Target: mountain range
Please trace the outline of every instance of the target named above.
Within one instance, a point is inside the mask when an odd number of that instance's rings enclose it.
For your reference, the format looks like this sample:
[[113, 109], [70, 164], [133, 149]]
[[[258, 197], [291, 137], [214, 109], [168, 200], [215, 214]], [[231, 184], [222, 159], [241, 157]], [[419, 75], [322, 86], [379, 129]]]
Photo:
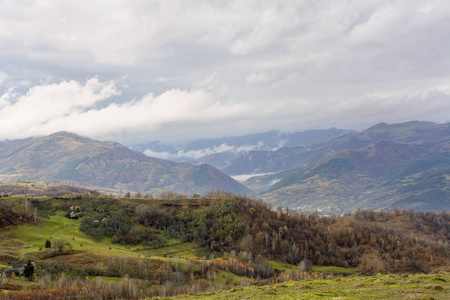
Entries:
[[209, 165], [202, 164], [198, 165], [176, 162], [150, 157], [142, 153], [135, 151], [115, 142], [108, 141], [104, 142], [91, 139], [67, 132], [59, 132], [48, 136], [9, 141], [0, 143], [0, 181], [6, 182], [29, 181], [39, 181], [72, 183], [92, 188], [108, 189], [112, 191], [128, 191], [155, 192], [159, 190], [177, 191], [191, 195], [195, 193], [203, 194], [211, 190], [221, 189], [240, 194], [251, 193], [249, 189], [234, 180], [224, 173]]
[[[340, 214], [358, 209], [387, 210], [395, 207], [437, 211], [450, 209], [450, 123], [438, 124], [427, 122], [412, 121], [398, 124], [381, 123], [358, 133], [341, 129], [315, 130], [293, 133], [283, 133], [275, 131], [238, 137], [195, 141], [184, 147], [154, 142], [133, 146], [134, 150], [112, 141], [98, 141], [67, 132], [60, 132], [47, 136], [0, 142], [0, 182], [33, 181], [70, 184], [112, 192], [138, 191], [144, 193], [168, 190], [188, 194], [204, 194], [210, 191], [223, 190], [238, 194], [257, 195], [274, 206], [280, 205], [304, 212], [318, 212], [324, 214]], [[173, 161], [145, 155], [154, 153], [174, 155], [179, 159], [190, 157], [189, 162]], [[230, 177], [242, 179], [240, 183]], [[214, 162], [214, 166], [204, 162]]]
[[426, 122], [408, 122], [390, 125], [382, 123], [360, 132], [325, 143], [310, 151], [309, 155], [320, 158], [308, 165], [281, 173], [248, 179], [246, 186], [269, 190], [262, 193], [261, 197], [273, 204], [292, 207], [304, 212], [341, 213], [358, 209], [388, 210], [395, 207], [425, 210], [448, 210], [450, 206], [450, 124], [437, 124]]

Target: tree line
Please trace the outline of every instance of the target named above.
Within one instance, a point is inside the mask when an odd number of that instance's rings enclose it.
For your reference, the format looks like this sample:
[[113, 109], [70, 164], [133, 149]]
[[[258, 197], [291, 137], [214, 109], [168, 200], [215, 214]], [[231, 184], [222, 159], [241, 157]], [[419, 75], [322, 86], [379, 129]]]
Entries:
[[[349, 267], [361, 267], [367, 272], [426, 272], [447, 261], [450, 254], [448, 243], [450, 231], [450, 217], [448, 213], [420, 212], [395, 209], [391, 212], [356, 211], [355, 215], [323, 217], [316, 214], [302, 214], [282, 209], [274, 210], [262, 201], [234, 195], [221, 199], [195, 199], [186, 204], [161, 202], [157, 205], [137, 204], [133, 206], [122, 204], [116, 199], [90, 201], [84, 212], [85, 216], [80, 225], [81, 230], [99, 239], [105, 235], [113, 238], [115, 242], [125, 244], [141, 244], [147, 247], [158, 247], [164, 245], [166, 239], [175, 238], [184, 241], [194, 242], [198, 245], [197, 254], [201, 256], [213, 254], [218, 258], [229, 252], [245, 253], [252, 258], [261, 257], [296, 265], [302, 262], [309, 264]], [[384, 224], [395, 218], [406, 219], [411, 228], [402, 231]], [[377, 260], [367, 258], [369, 253], [375, 253]], [[104, 213], [99, 213], [99, 207], [103, 207]]]

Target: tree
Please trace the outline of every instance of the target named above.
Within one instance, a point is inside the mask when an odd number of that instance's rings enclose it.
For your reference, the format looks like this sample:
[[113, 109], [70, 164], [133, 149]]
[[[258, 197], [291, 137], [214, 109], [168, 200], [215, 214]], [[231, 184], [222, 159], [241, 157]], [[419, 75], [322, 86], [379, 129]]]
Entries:
[[248, 252], [252, 250], [253, 248], [253, 240], [251, 235], [249, 233], [243, 240], [242, 238], [241, 245], [241, 249]]
[[28, 280], [32, 281], [34, 277], [35, 268], [33, 263], [29, 260], [28, 259], [28, 263], [24, 266], [24, 272], [23, 270], [24, 275]]
[[45, 248], [48, 248], [46, 249], [51, 248], [51, 242], [48, 238], [45, 243]]

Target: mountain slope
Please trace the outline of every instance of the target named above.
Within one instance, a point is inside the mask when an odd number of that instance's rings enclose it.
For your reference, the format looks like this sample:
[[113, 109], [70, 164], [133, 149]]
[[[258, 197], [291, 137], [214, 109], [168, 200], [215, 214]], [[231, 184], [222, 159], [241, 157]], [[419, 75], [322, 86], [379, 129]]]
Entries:
[[[345, 150], [308, 166], [292, 171], [285, 177], [271, 187], [262, 197], [275, 204], [280, 204], [309, 212], [317, 210], [328, 213], [341, 213], [359, 208], [381, 210], [390, 209], [395, 206], [425, 210], [448, 210], [450, 206], [450, 135], [449, 124], [440, 125], [418, 122], [410, 122], [396, 125], [379, 124], [361, 133], [335, 140], [320, 147], [326, 152]], [[264, 179], [258, 178], [259, 182], [269, 182], [275, 175]], [[350, 148], [359, 148], [359, 150], [347, 150]], [[251, 184], [257, 186], [255, 179]]]
[[307, 163], [310, 152], [304, 147], [284, 147], [273, 151], [251, 151], [239, 157], [231, 164], [223, 169], [224, 172], [230, 175], [250, 174], [267, 173], [279, 172], [285, 170], [299, 167]]
[[318, 150], [326, 151], [330, 154], [334, 154], [346, 150], [357, 150], [381, 140], [386, 140], [400, 143], [401, 142], [411, 142], [425, 140], [435, 141], [446, 137], [450, 135], [450, 124], [436, 124], [431, 122], [411, 121], [409, 122], [394, 124], [380, 123], [361, 132], [357, 133], [334, 140], [319, 147]]
[[[94, 186], [111, 188], [119, 190], [128, 190], [145, 192], [159, 189], [175, 191], [186, 193], [204, 193], [209, 190], [226, 189], [231, 192], [238, 193], [250, 193], [249, 190], [215, 168], [203, 165], [195, 166], [188, 163], [178, 163], [150, 157], [127, 148], [115, 142], [103, 142], [90, 139], [66, 132], [59, 132], [45, 137], [3, 142], [0, 146], [0, 174], [4, 174], [16, 179], [35, 179], [41, 177], [52, 178], [60, 180], [77, 182]], [[202, 178], [199, 182], [197, 177]]]
[[[262, 192], [268, 190], [271, 185], [290, 175], [297, 173], [299, 169], [312, 165], [316, 162], [326, 158], [331, 157], [343, 151], [350, 150], [359, 150], [378, 141], [387, 140], [395, 142], [409, 142], [426, 140], [435, 141], [450, 135], [450, 124], [436, 124], [429, 122], [412, 121], [404, 123], [390, 125], [385, 123], [381, 123], [361, 132], [336, 138], [324, 143], [302, 149], [294, 148], [290, 148], [287, 150], [281, 149], [266, 154], [267, 158], [268, 166], [264, 166], [259, 173], [266, 173], [281, 172], [275, 174], [250, 178], [242, 183], [256, 192]], [[250, 170], [256, 166], [255, 161], [259, 161], [262, 155], [252, 152], [244, 158], [244, 156], [236, 160], [236, 166], [231, 166], [222, 170], [231, 175], [237, 174], [239, 169], [246, 169], [248, 173], [255, 173]], [[273, 167], [272, 171], [268, 171], [269, 167]]]
[[[248, 174], [267, 173], [271, 173], [295, 169], [307, 165], [345, 150], [357, 150], [381, 140], [388, 140], [396, 142], [409, 142], [423, 140], [437, 140], [450, 134], [450, 130], [448, 126], [425, 122], [412, 121], [405, 123], [389, 125], [385, 123], [381, 123], [370, 128], [360, 133], [348, 134], [342, 134], [342, 138], [337, 135], [332, 140], [331, 135], [329, 141], [306, 147], [293, 146], [289, 143], [285, 143], [291, 147], [285, 147], [272, 151], [253, 151], [241, 156], [228, 166], [222, 169], [226, 173], [230, 175]], [[315, 133], [312, 130], [310, 134]]]

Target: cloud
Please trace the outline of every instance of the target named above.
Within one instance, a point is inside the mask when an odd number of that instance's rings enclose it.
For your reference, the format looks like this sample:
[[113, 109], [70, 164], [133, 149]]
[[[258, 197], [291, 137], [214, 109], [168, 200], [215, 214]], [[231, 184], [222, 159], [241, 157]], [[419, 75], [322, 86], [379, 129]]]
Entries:
[[271, 75], [265, 72], [258, 72], [256, 73], [252, 73], [248, 75], [246, 79], [246, 83], [251, 84], [257, 84], [266, 82], [270, 79]]
[[164, 83], [168, 82], [168, 78], [164, 77], [159, 77], [155, 79], [155, 82], [159, 82]]
[[176, 156], [179, 158], [196, 159], [209, 155], [221, 153], [234, 151], [236, 147], [227, 145], [228, 144], [224, 143], [216, 147], [212, 147], [203, 149], [195, 150], [184, 151], [182, 150], [178, 151]]
[[82, 1], [2, 1], [0, 5], [0, 139], [15, 138], [48, 133], [63, 129], [94, 137], [129, 142], [161, 139], [174, 141], [245, 134], [273, 129], [288, 130], [335, 127], [361, 129], [379, 122], [397, 122], [412, 119], [446, 122], [450, 121], [444, 112], [449, 112], [450, 26], [445, 26], [450, 15], [450, 2], [437, 0], [423, 1], [416, 0], [320, 1], [232, 1], [129, 1], [115, 0], [93, 3]]
[[[264, 146], [263, 142], [257, 142], [259, 143], [248, 145], [238, 146], [228, 145], [227, 143], [223, 143], [217, 146], [207, 148], [191, 150], [186, 151], [182, 150], [177, 151], [172, 153], [168, 152], [156, 152], [149, 149], [145, 150], [144, 153], [149, 156], [165, 159], [179, 160], [184, 161], [194, 160], [210, 155], [230, 152], [240, 154], [251, 151], [256, 150], [269, 150], [268, 148]], [[275, 150], [280, 147], [277, 147], [270, 150]]]
[[[162, 135], [167, 134], [172, 128], [188, 124], [202, 126], [215, 122], [221, 122], [235, 116], [239, 117], [245, 110], [245, 106], [234, 103], [222, 103], [206, 90], [198, 89], [185, 90], [173, 89], [156, 96], [150, 93], [137, 100], [120, 103], [113, 102], [106, 106], [100, 106], [99, 103], [114, 96], [120, 95], [113, 81], [101, 82], [96, 78], [92, 78], [83, 83], [71, 81], [31, 87], [25, 95], [16, 94], [12, 89], [3, 94], [0, 98], [0, 137], [8, 138], [47, 134], [57, 131], [66, 130], [89, 136], [98, 136], [119, 133], [123, 134], [145, 132], [156, 133], [161, 130]], [[176, 136], [181, 136], [190, 131], [188, 127], [185, 131], [181, 130]]]
[[70, 124], [58, 126], [52, 126], [58, 120], [66, 120], [75, 114], [86, 113], [86, 109], [94, 107], [98, 102], [119, 94], [113, 82], [101, 82], [96, 78], [91, 78], [83, 84], [75, 81], [64, 81], [60, 83], [33, 87], [24, 95], [17, 94], [11, 87], [7, 92], [0, 96], [0, 135], [4, 138], [14, 138], [35, 135], [49, 134], [68, 127], [70, 128]]
[[181, 150], [176, 153], [176, 157], [180, 159], [198, 159], [209, 155], [229, 152], [238, 153], [248, 152], [254, 150], [259, 150], [264, 148], [262, 142], [252, 145], [246, 145], [237, 147], [224, 143], [218, 146], [207, 148], [202, 149], [185, 151]]
[[154, 157], [162, 159], [172, 159], [177, 156], [173, 154], [168, 152], [157, 152], [150, 150], [152, 149], [148, 149], [142, 152], [148, 156], [153, 157]]
[[2, 72], [0, 72], [0, 87], [2, 84], [7, 78], [8, 77], [7, 74], [6, 74]]
[[[441, 122], [447, 121], [450, 108], [450, 89], [418, 90], [411, 93], [399, 92], [360, 94], [352, 98], [331, 98], [325, 101], [316, 102], [300, 99], [280, 103], [276, 101], [268, 102], [262, 107], [257, 103], [239, 103], [228, 100], [231, 94], [229, 90], [219, 88], [220, 93], [216, 94], [207, 87], [185, 90], [175, 89], [167, 91], [159, 95], [147, 94], [141, 98], [122, 103], [114, 100], [121, 92], [113, 81], [101, 81], [97, 78], [91, 78], [84, 82], [68, 81], [31, 87], [26, 94], [20, 94], [11, 88], [0, 96], [0, 136], [4, 139], [46, 134], [64, 130], [92, 137], [112, 137], [123, 142], [131, 142], [135, 139], [177, 142], [187, 141], [191, 137], [226, 136], [230, 127], [234, 134], [252, 133], [254, 127], [262, 131], [274, 128], [295, 129], [299, 127], [308, 128], [329, 128], [337, 123], [344, 128], [363, 128], [378, 122], [381, 114], [384, 121], [391, 122], [405, 121], [413, 119], [432, 119]], [[225, 144], [200, 151], [181, 152], [176, 155], [190, 158], [194, 158], [230, 150], [239, 151], [248, 151], [257, 149], [263, 145], [251, 145], [247, 148], [237, 149]]]

